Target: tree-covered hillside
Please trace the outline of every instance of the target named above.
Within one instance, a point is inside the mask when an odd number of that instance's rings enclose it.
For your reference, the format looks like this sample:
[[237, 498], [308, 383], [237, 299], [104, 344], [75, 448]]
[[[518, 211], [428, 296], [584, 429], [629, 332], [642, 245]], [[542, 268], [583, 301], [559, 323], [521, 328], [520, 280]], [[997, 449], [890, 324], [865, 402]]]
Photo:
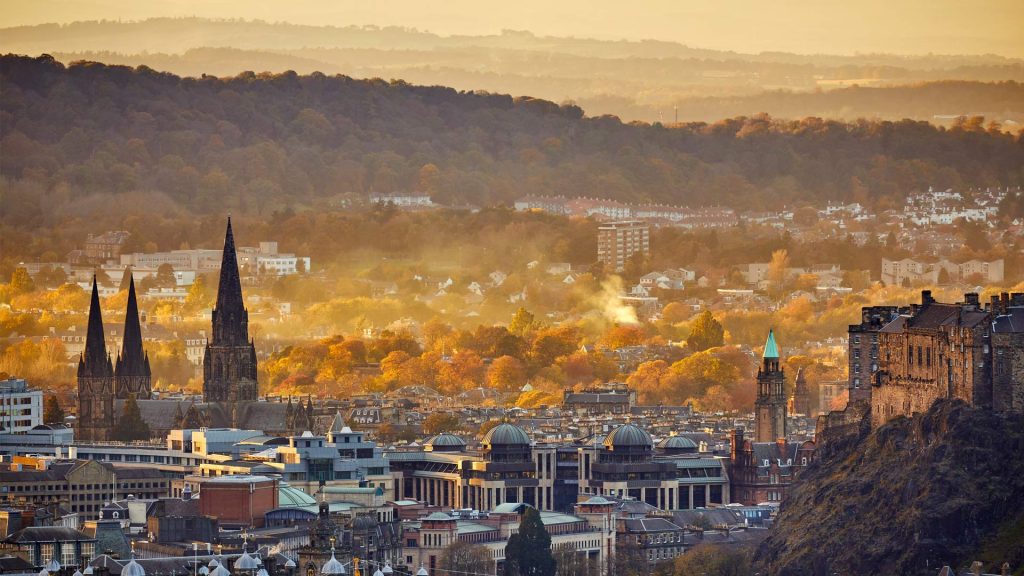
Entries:
[[1020, 136], [987, 129], [979, 119], [948, 130], [919, 121], [842, 123], [812, 117], [801, 121], [779, 121], [763, 116], [672, 126], [621, 123], [616, 117], [586, 117], [580, 108], [535, 99], [318, 74], [242, 74], [232, 78], [183, 78], [149, 69], [82, 63], [66, 66], [50, 58], [0, 57], [0, 192], [3, 196], [2, 222], [17, 227], [51, 225], [98, 198], [109, 211], [138, 209], [118, 204], [117, 195], [136, 191], [155, 195], [150, 210], [171, 204], [193, 213], [228, 210], [262, 215], [286, 207], [301, 208], [325, 201], [341, 204], [377, 192], [421, 191], [444, 203], [486, 205], [508, 201], [525, 194], [556, 194], [695, 205], [726, 204], [741, 209], [762, 209], [802, 200], [854, 199], [882, 208], [897, 206], [905, 193], [923, 188], [1016, 185], [1024, 179], [1024, 149]]

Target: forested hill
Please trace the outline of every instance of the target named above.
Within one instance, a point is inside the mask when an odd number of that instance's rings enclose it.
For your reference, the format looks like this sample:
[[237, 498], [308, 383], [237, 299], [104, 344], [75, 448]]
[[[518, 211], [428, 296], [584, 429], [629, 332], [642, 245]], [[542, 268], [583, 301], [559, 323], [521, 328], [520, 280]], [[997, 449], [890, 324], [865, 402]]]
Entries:
[[[287, 206], [299, 207], [363, 198], [370, 192], [423, 191], [443, 203], [486, 205], [508, 201], [525, 194], [555, 194], [696, 205], [723, 203], [741, 209], [762, 209], [799, 201], [851, 199], [895, 206], [908, 191], [927, 188], [1021, 184], [1024, 153], [1021, 137], [987, 129], [980, 120], [949, 130], [914, 121], [844, 123], [826, 120], [780, 121], [760, 117], [678, 125], [622, 124], [616, 117], [586, 117], [582, 109], [535, 99], [318, 74], [239, 75], [232, 78], [183, 78], [149, 69], [82, 63], [66, 66], [48, 57], [33, 58], [0, 56], [0, 183], [6, 223], [21, 226], [49, 225], [71, 205], [91, 195], [116, 199], [117, 194], [140, 191], [165, 196], [194, 212], [233, 210], [261, 214]], [[113, 200], [108, 210], [122, 209]]]

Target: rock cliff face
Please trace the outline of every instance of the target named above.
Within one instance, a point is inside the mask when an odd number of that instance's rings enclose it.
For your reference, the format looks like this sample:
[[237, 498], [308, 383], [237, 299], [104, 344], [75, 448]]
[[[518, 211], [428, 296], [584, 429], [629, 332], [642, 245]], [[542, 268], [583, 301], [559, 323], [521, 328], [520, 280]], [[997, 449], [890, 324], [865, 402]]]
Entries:
[[877, 574], [935, 574], [942, 565], [966, 567], [974, 560], [983, 560], [987, 572], [999, 573], [1002, 562], [1009, 562], [1014, 574], [1024, 572], [1024, 446], [1024, 416], [999, 414], [968, 406], [960, 401], [937, 401], [928, 412], [913, 419], [899, 418], [873, 432], [863, 426], [859, 435], [834, 442], [802, 475], [799, 484], [784, 502], [775, 526], [756, 554], [763, 573], [786, 575]]

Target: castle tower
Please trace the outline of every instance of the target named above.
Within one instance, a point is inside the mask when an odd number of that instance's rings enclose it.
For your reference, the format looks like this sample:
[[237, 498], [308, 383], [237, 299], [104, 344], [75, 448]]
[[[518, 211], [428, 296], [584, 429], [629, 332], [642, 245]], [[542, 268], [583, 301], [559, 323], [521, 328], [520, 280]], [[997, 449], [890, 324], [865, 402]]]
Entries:
[[778, 439], [786, 437], [786, 399], [784, 389], [785, 373], [781, 367], [779, 350], [772, 330], [770, 330], [763, 353], [762, 366], [758, 369], [757, 382], [758, 389], [755, 404], [755, 442], [774, 442]]
[[256, 401], [258, 397], [257, 366], [254, 344], [248, 337], [248, 316], [243, 299], [231, 222], [229, 217], [227, 225], [216, 304], [212, 314], [212, 339], [207, 345], [204, 356], [204, 399], [208, 402], [222, 402], [228, 404], [226, 412], [232, 415], [232, 426], [237, 425], [238, 403]]
[[[116, 395], [117, 399], [125, 399], [132, 395], [140, 399], [146, 399], [150, 398], [152, 390], [150, 366], [147, 353], [143, 349], [140, 320], [133, 278], [130, 278], [128, 286], [128, 297], [122, 347], [121, 351], [117, 358], [114, 375]], [[130, 269], [125, 272], [131, 274]]]
[[95, 441], [107, 439], [114, 424], [114, 411], [113, 402], [115, 394], [113, 367], [105, 345], [105, 338], [96, 280], [94, 275], [85, 346], [77, 370], [78, 400], [78, 413], [77, 434], [79, 439]]

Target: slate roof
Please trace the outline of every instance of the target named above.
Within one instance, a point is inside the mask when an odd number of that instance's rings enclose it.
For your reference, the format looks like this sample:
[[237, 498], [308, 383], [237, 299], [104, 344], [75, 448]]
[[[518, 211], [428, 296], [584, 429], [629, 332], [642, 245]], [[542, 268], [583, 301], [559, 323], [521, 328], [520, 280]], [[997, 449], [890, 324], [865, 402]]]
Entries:
[[[239, 428], [273, 431], [286, 430], [286, 414], [287, 404], [279, 402], [244, 402], [239, 404]], [[192, 400], [163, 399], [159, 400], [137, 400], [141, 416], [153, 430], [169, 430], [176, 428], [175, 415], [179, 409], [184, 414], [192, 404]], [[196, 408], [203, 414], [204, 424], [208, 427], [231, 427], [231, 416], [219, 403], [195, 403]], [[115, 400], [115, 410], [118, 414], [123, 408], [123, 400]]]
[[1010, 307], [1007, 314], [1000, 315], [995, 317], [992, 324], [992, 329], [994, 333], [1017, 333], [1024, 332], [1024, 308], [1020, 307]]
[[35, 542], [76, 541], [90, 541], [95, 539], [73, 528], [56, 526], [54, 527], [33, 527], [22, 528], [3, 541], [16, 544], [23, 544]]
[[623, 520], [624, 526], [627, 532], [632, 533], [649, 533], [676, 532], [684, 530], [681, 527], [663, 518], [638, 518], [636, 519], [627, 519]]

